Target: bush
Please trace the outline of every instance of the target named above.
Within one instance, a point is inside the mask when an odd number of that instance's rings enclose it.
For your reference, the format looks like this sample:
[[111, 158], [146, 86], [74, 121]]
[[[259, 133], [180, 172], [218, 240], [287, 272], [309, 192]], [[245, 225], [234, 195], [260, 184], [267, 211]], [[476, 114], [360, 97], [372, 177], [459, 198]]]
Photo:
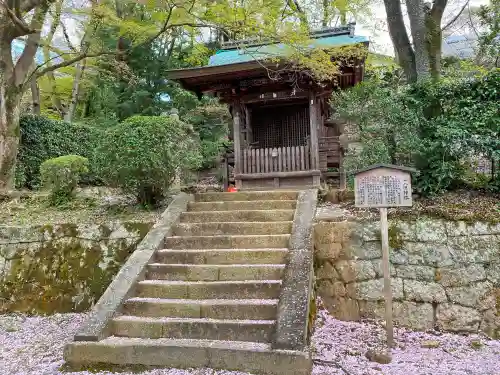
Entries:
[[203, 170], [216, 167], [218, 159], [225, 147], [229, 145], [228, 135], [231, 122], [231, 118], [226, 106], [217, 103], [209, 102], [194, 109], [184, 116], [185, 121], [193, 125], [194, 130], [198, 133], [201, 143], [201, 152], [203, 160], [202, 165]]
[[[430, 195], [462, 186], [468, 172], [464, 162], [483, 154], [497, 165], [500, 158], [500, 121], [498, 109], [498, 93], [500, 89], [500, 68], [474, 78], [462, 79], [453, 78], [434, 82], [425, 81], [414, 85], [395, 85], [375, 79], [366, 81], [350, 90], [337, 92], [333, 98], [332, 105], [338, 115], [356, 125], [356, 131], [363, 146], [362, 154], [347, 157], [346, 164], [358, 166], [376, 161], [386, 160], [394, 164], [413, 166], [418, 170], [414, 185], [417, 191], [425, 195]], [[473, 186], [480, 186], [492, 190], [499, 184], [500, 174], [495, 170], [490, 181], [473, 182]]]
[[53, 120], [40, 116], [30, 115], [22, 117], [20, 121], [21, 135], [21, 141], [16, 169], [16, 185], [19, 187], [37, 188], [40, 184], [40, 166], [46, 160], [65, 155], [74, 154], [80, 155], [89, 159], [89, 174], [82, 176], [82, 182], [89, 184], [95, 184], [99, 182], [96, 178], [93, 165], [94, 153], [98, 140], [102, 137], [103, 131], [95, 127], [74, 123], [68, 123], [63, 121]]
[[52, 205], [59, 205], [70, 200], [76, 187], [77, 187], [82, 175], [88, 172], [88, 159], [84, 157], [76, 155], [66, 155], [44, 161], [40, 167], [40, 174], [43, 187], [50, 189], [50, 194], [49, 199]]
[[99, 173], [106, 183], [120, 187], [135, 194], [140, 203], [148, 205], [157, 205], [164, 196], [164, 194], [174, 180], [177, 170], [184, 171], [200, 167], [201, 157], [199, 149], [199, 142], [192, 128], [187, 124], [179, 120], [168, 117], [153, 117], [137, 116], [128, 119], [124, 122], [106, 131], [96, 153]]

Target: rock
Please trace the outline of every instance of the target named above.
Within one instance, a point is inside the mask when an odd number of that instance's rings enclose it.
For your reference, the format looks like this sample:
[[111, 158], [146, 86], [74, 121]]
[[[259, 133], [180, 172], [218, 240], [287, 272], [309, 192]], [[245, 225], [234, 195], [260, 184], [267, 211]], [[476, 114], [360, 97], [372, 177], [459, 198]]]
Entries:
[[451, 287], [467, 285], [474, 282], [484, 280], [486, 279], [486, 272], [484, 266], [480, 264], [472, 264], [465, 267], [457, 268], [453, 268], [449, 267], [439, 268], [439, 280], [435, 280], [441, 284], [446, 287]]
[[[432, 328], [434, 324], [433, 308], [430, 303], [419, 303], [404, 301], [400, 302], [396, 301], [393, 304], [393, 320], [396, 325], [418, 330], [424, 330]], [[385, 319], [385, 303], [382, 301], [358, 301], [359, 303], [360, 313], [363, 318], [376, 319]]]
[[494, 283], [496, 285], [500, 285], [500, 264], [498, 263], [491, 263], [487, 268], [486, 272], [486, 276], [489, 281]]
[[[347, 292], [350, 297], [356, 299], [371, 301], [384, 300], [383, 285], [383, 279], [376, 279], [363, 282], [352, 283], [347, 285]], [[403, 284], [401, 279], [393, 278], [391, 283], [391, 287], [392, 291], [393, 299], [403, 299]]]
[[[481, 314], [483, 319], [480, 325], [482, 331], [488, 336], [493, 339], [500, 339], [500, 316], [498, 312], [497, 308], [485, 311]], [[500, 299], [500, 292], [499, 297]]]
[[338, 192], [338, 189], [329, 189], [326, 193], [324, 197], [324, 200], [333, 204], [337, 204], [340, 203]]
[[449, 297], [450, 302], [454, 302], [461, 305], [466, 306], [477, 308], [480, 301], [484, 299], [493, 289], [493, 285], [488, 282], [479, 282], [469, 286], [452, 288], [447, 288], [446, 290]]
[[399, 265], [395, 267], [396, 269], [396, 275], [401, 278], [405, 279], [409, 279], [421, 281], [434, 281], [435, 277], [435, 268], [428, 266], [406, 265]]
[[436, 322], [439, 328], [450, 331], [461, 332], [477, 332], [481, 321], [481, 317], [478, 311], [474, 309], [449, 303], [438, 304], [436, 315]]
[[423, 242], [446, 243], [447, 239], [446, 228], [443, 221], [434, 219], [418, 219], [413, 226], [413, 230], [415, 231], [416, 239], [418, 241]]
[[336, 263], [336, 268], [338, 271], [341, 278], [345, 283], [349, 283], [355, 281], [364, 281], [376, 278], [376, 274], [371, 261], [357, 260], [359, 261], [340, 261]]
[[[380, 278], [384, 276], [383, 272], [382, 259], [380, 259], [371, 261], [372, 262], [372, 266], [375, 272], [377, 278]], [[389, 267], [391, 277], [395, 277], [396, 275], [396, 270], [394, 266], [390, 262]]]
[[363, 223], [362, 226], [358, 226], [355, 230], [356, 235], [360, 237], [365, 241], [380, 241], [380, 222], [376, 221], [377, 222], [373, 222]]
[[437, 348], [440, 346], [440, 342], [435, 340], [426, 340], [421, 342], [421, 347], [424, 348]]
[[314, 240], [315, 244], [340, 243], [345, 241], [349, 241], [354, 223], [348, 222], [320, 222], [315, 225], [314, 230]]
[[334, 243], [316, 244], [316, 242], [314, 246], [315, 250], [315, 255], [318, 259], [327, 260], [334, 262], [341, 256], [342, 252], [342, 248], [341, 243]]
[[406, 242], [402, 249], [408, 253], [408, 258], [407, 263], [400, 263], [404, 264], [430, 266], [445, 266], [454, 264], [450, 253], [450, 249], [447, 244], [435, 243], [411, 242]]
[[337, 272], [330, 261], [328, 260], [324, 260], [321, 265], [316, 272], [316, 276], [318, 280], [327, 279], [335, 279], [333, 280], [339, 279], [339, 276]]
[[432, 304], [428, 303], [418, 303], [406, 301], [401, 302], [395, 302], [393, 306], [393, 318], [395, 324], [417, 330], [424, 330], [432, 328], [434, 325], [434, 310]]
[[347, 321], [359, 321], [360, 317], [358, 302], [355, 300], [349, 298], [337, 297], [329, 297], [327, 298], [323, 298], [323, 302], [325, 306], [331, 315], [337, 319]]
[[361, 260], [369, 260], [380, 259], [382, 255], [381, 249], [381, 245], [380, 241], [370, 241], [362, 243], [360, 242], [359, 244], [351, 243], [355, 241], [351, 241], [348, 247], [348, 253], [352, 259]]
[[481, 349], [484, 345], [483, 344], [480, 340], [471, 340], [470, 345], [473, 349], [477, 350]]
[[346, 296], [346, 291], [345, 287], [343, 283], [339, 281], [321, 280], [318, 287], [318, 294], [322, 297], [342, 297]]
[[409, 264], [410, 257], [408, 252], [406, 250], [398, 249], [399, 250], [394, 250], [390, 252], [390, 260], [391, 264], [396, 265], [405, 265]]
[[500, 235], [483, 235], [481, 236], [474, 236], [452, 237], [449, 240], [448, 244], [450, 247], [453, 258], [455, 262], [464, 264], [477, 263], [481, 263], [483, 264], [497, 261], [500, 254]]
[[405, 280], [403, 284], [404, 286], [404, 292], [407, 299], [412, 301], [423, 302], [447, 302], [447, 297], [444, 288], [440, 284], [434, 283], [429, 283], [412, 280]]
[[387, 364], [391, 363], [392, 359], [392, 357], [390, 353], [384, 351], [368, 350], [365, 355], [366, 357], [369, 361], [378, 363], [383, 364]]

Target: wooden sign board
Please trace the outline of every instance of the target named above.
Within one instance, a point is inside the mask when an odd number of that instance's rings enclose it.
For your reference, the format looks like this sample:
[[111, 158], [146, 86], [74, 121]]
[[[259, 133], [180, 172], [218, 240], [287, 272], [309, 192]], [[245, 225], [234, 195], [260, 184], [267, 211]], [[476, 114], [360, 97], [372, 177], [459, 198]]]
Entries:
[[370, 208], [397, 207], [412, 207], [412, 196], [411, 177], [410, 170], [388, 167], [390, 166], [375, 166], [358, 172], [355, 176], [355, 203], [356, 207]]
[[384, 292], [386, 325], [387, 343], [390, 348], [394, 347], [394, 332], [392, 314], [392, 294], [389, 255], [389, 245], [387, 211], [387, 207], [408, 207], [412, 206], [411, 172], [416, 171], [411, 168], [390, 165], [378, 164], [356, 172], [355, 175], [355, 203], [356, 207], [370, 208], [375, 207], [380, 209], [382, 260], [382, 266], [384, 278]]

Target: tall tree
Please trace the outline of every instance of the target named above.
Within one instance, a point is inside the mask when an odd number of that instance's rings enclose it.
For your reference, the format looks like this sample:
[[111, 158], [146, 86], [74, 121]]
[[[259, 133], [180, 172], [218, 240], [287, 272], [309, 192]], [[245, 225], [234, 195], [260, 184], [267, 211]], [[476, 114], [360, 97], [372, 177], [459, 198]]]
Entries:
[[[177, 27], [188, 25], [198, 27], [200, 23], [194, 11], [194, 4], [200, 5], [196, 10], [203, 9], [203, 0], [180, 0], [174, 3], [166, 0], [160, 4], [148, 4], [141, 5], [134, 1], [124, 0], [119, 2], [128, 7], [146, 7], [152, 16], [145, 20], [126, 20], [122, 22], [108, 11], [109, 5], [104, 1], [99, 7], [98, 21], [100, 27], [122, 23], [118, 32], [129, 36], [130, 43], [120, 50], [104, 48], [102, 44], [92, 36], [88, 38], [94, 42], [91, 47], [76, 51], [62, 52], [59, 56], [60, 61], [54, 64], [55, 58], [50, 58], [41, 65], [33, 68], [34, 58], [42, 42], [42, 27], [48, 20], [49, 13], [56, 0], [0, 0], [0, 166], [0, 189], [12, 188], [19, 140], [19, 126], [20, 104], [24, 92], [30, 88], [34, 80], [61, 68], [71, 66], [86, 58], [101, 56], [106, 54], [125, 55], [131, 48], [151, 41]], [[12, 55], [12, 45], [15, 39], [24, 39], [24, 48], [16, 62]], [[50, 50], [58, 50], [51, 45]]]
[[411, 40], [404, 22], [403, 12], [400, 0], [384, 0], [389, 31], [398, 60], [402, 67], [408, 80], [412, 82], [430, 77], [439, 78], [441, 67], [442, 19], [448, 0], [433, 0], [432, 4], [426, 3], [422, 0], [406, 0], [406, 5], [409, 21], [409, 25]]

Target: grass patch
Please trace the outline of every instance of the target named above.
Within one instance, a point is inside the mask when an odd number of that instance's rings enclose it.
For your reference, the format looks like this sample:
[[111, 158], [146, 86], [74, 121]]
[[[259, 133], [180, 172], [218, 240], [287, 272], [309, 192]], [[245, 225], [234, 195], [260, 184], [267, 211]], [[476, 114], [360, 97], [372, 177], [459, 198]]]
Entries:
[[[392, 219], [416, 219], [420, 217], [427, 217], [443, 219], [452, 221], [479, 222], [486, 222], [492, 224], [496, 224], [500, 223], [500, 194], [478, 192], [478, 191], [459, 190], [454, 192], [448, 192], [444, 194], [430, 198], [420, 198], [414, 199], [413, 207], [409, 208], [390, 208], [388, 211], [388, 217]], [[354, 219], [364, 220], [369, 219], [377, 219], [379, 216], [379, 209], [366, 209], [356, 208], [352, 200], [348, 202], [341, 203], [342, 208], [347, 209], [351, 214]]]
[[96, 195], [94, 198], [91, 194], [79, 195], [74, 199], [59, 206], [55, 207], [50, 205], [46, 194], [40, 193], [34, 193], [32, 194], [26, 194], [14, 200], [5, 200], [0, 202], [0, 222], [4, 225], [18, 226], [71, 223], [93, 223], [98, 224], [108, 222], [113, 220], [132, 221], [150, 222], [156, 220], [164, 209], [167, 203], [161, 207], [154, 209], [150, 209], [135, 203], [133, 200], [127, 202], [127, 199], [118, 199], [120, 202], [107, 202], [106, 198]]

